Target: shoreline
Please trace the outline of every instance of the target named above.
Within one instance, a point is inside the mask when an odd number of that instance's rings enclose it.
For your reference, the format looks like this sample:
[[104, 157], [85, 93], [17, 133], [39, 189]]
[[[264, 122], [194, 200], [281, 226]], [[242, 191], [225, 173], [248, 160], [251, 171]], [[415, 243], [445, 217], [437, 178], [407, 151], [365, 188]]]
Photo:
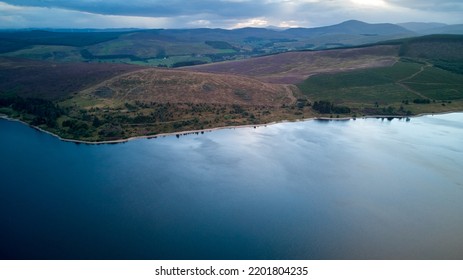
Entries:
[[301, 122], [317, 120], [332, 121], [342, 121], [360, 119], [383, 118], [401, 119], [404, 118], [419, 118], [417, 117], [440, 115], [455, 113], [462, 113], [462, 111], [447, 111], [449, 112], [431, 113], [424, 113], [416, 115], [408, 116], [380, 115], [373, 115], [357, 117], [343, 117], [339, 118], [321, 117], [314, 117], [301, 119], [276, 121], [268, 123], [243, 125], [227, 126], [211, 128], [207, 129], [191, 130], [150, 135], [135, 136], [123, 139], [100, 141], [88, 141], [64, 138], [54, 133], [33, 125], [21, 120], [13, 118], [0, 114], [0, 118], [9, 121], [19, 122], [32, 128], [55, 137], [64, 142], [68, 142], [78, 144], [96, 145], [125, 143], [133, 140], [144, 139], [152, 139], [160, 137], [179, 136], [183, 135], [196, 134], [227, 129], [246, 128], [254, 128], [282, 123]]

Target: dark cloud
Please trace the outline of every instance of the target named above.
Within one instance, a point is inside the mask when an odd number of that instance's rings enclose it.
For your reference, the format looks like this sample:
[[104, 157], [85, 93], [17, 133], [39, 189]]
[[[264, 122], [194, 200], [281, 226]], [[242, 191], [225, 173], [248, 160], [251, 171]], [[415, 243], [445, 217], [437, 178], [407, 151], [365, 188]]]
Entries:
[[147, 17], [167, 17], [200, 14], [213, 14], [225, 17], [245, 18], [250, 17], [254, 17], [268, 13], [276, 7], [277, 3], [265, 3], [262, 1], [234, 1], [204, 0], [191, 0], [187, 1], [179, 0], [150, 0], [85, 0], [79, 1], [57, 0], [3, 0], [2, 2], [17, 6], [45, 7], [52, 8], [59, 8], [106, 15], [142, 16]]
[[355, 19], [373, 23], [383, 22], [430, 21], [449, 23], [462, 23], [463, 1], [458, 0], [188, 0], [53, 0], [0, 0], [0, 28], [37, 26], [44, 27], [112, 27], [171, 28], [194, 27], [209, 27], [230, 28], [248, 26], [296, 26], [313, 27], [334, 24], [351, 19]]

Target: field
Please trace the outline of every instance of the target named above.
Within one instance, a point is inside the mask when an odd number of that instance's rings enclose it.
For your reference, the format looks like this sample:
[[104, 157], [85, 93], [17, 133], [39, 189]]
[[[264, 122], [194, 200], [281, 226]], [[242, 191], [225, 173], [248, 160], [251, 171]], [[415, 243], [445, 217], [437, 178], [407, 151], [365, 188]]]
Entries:
[[430, 99], [441, 101], [463, 99], [463, 75], [455, 74], [445, 70], [433, 67], [430, 67], [425, 70], [414, 77], [404, 82], [408, 87], [420, 93]]
[[[326, 100], [338, 105], [347, 106], [357, 113], [368, 114], [408, 115], [425, 112], [439, 112], [449, 110], [449, 106], [453, 108], [460, 106], [463, 100], [463, 76], [434, 67], [429, 64], [422, 64], [407, 62], [398, 62], [390, 67], [384, 67], [366, 70], [358, 70], [342, 73], [322, 74], [311, 77], [299, 85], [300, 91], [311, 100]], [[457, 102], [452, 105], [452, 101]]]

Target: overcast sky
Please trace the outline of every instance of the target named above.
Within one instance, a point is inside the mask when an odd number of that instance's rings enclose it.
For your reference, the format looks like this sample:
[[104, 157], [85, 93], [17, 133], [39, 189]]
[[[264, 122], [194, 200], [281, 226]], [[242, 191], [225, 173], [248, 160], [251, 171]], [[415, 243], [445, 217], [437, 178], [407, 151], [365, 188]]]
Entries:
[[380, 23], [384, 22], [397, 23], [414, 21], [425, 22], [441, 22], [449, 24], [456, 24], [463, 23], [463, 0], [253, 0], [191, 0], [187, 1], [171, 0], [0, 0], [0, 28], [26, 28], [30, 27], [73, 28], [120, 28], [124, 27], [147, 28], [197, 28], [201, 27], [216, 28], [237, 28], [249, 26], [258, 27], [274, 26], [285, 27], [312, 27], [336, 24], [349, 19], [355, 19], [372, 23]]

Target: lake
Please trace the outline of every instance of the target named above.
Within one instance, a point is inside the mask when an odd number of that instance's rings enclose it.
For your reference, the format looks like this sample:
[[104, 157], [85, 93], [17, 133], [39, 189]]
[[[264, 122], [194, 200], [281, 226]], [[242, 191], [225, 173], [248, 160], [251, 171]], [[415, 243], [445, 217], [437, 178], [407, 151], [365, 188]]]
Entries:
[[277, 124], [253, 128], [224, 129], [197, 135], [159, 137], [155, 139], [139, 139], [120, 144], [88, 145], [65, 142], [17, 122], [0, 120], [0, 259], [463, 259], [463, 112], [389, 121], [385, 119], [362, 119], [342, 121], [311, 121]]

